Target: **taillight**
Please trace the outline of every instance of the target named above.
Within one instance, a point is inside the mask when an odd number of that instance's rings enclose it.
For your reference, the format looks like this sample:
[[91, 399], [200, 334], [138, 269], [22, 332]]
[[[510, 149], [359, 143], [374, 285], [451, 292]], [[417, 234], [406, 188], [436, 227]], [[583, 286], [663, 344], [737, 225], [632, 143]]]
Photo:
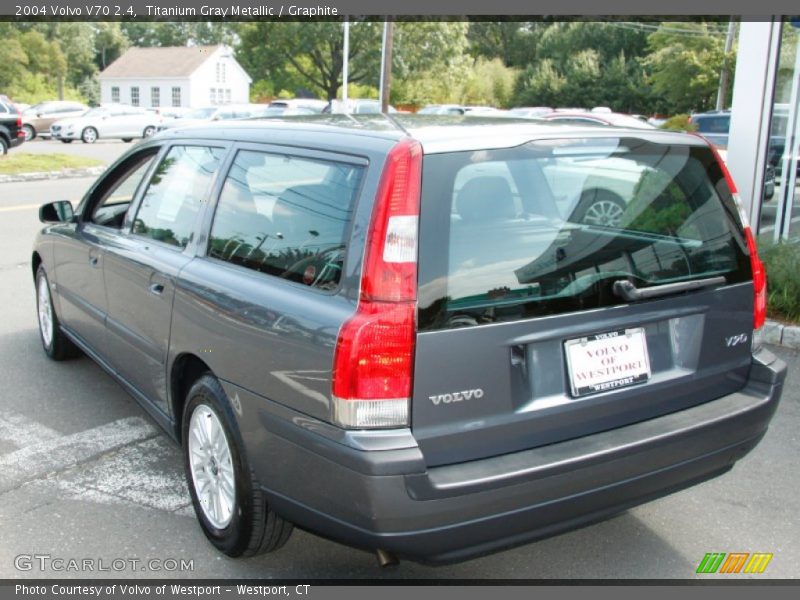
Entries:
[[763, 326], [766, 320], [767, 304], [767, 290], [766, 273], [763, 264], [758, 255], [757, 247], [753, 233], [749, 225], [749, 220], [745, 212], [736, 186], [730, 173], [716, 148], [710, 142], [709, 144], [723, 173], [727, 185], [732, 195], [744, 227], [744, 232], [750, 259], [754, 290], [754, 317], [753, 326], [755, 330]]
[[17, 132], [17, 137], [24, 137], [24, 132], [22, 129], [22, 118], [20, 113], [19, 115], [16, 122]]
[[356, 312], [340, 329], [334, 358], [332, 392], [333, 399], [332, 416], [334, 421], [343, 427], [354, 428], [400, 427], [408, 425], [412, 385], [416, 324], [417, 274], [417, 248], [422, 150], [417, 142], [407, 138], [397, 143], [389, 153], [379, 186], [366, 244], [359, 302]]
[[763, 326], [766, 320], [767, 306], [767, 288], [766, 273], [763, 264], [758, 255], [755, 239], [750, 228], [748, 226], [745, 230], [745, 234], [750, 258], [754, 289], [754, 329], [758, 329]]

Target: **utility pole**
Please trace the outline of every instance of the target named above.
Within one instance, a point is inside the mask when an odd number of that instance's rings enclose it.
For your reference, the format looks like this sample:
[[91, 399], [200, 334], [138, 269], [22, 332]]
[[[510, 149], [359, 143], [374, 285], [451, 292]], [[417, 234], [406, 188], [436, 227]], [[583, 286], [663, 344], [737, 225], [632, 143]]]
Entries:
[[730, 70], [728, 62], [728, 54], [731, 52], [735, 35], [735, 21], [731, 17], [725, 42], [724, 51], [725, 55], [723, 59], [723, 62], [716, 102], [716, 110], [724, 110], [727, 103], [727, 90]]
[[349, 21], [346, 16], [344, 23], [343, 61], [343, 98], [344, 112], [349, 114], [348, 105], [348, 94], [349, 62]]
[[393, 45], [394, 21], [384, 21], [382, 52], [380, 91], [381, 113], [388, 113], [391, 83], [391, 73]]

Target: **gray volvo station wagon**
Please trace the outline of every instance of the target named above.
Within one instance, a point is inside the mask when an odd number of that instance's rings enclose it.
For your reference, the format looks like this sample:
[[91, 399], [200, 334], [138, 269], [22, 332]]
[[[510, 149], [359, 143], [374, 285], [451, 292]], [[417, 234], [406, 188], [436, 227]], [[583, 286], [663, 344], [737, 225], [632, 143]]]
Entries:
[[722, 474], [754, 447], [765, 433], [781, 394], [786, 366], [752, 338], [765, 319], [766, 276], [730, 176], [714, 150], [700, 137], [666, 132], [473, 119], [335, 115], [281, 122], [245, 121], [167, 131], [131, 149], [100, 177], [75, 209], [65, 201], [44, 205], [32, 259], [42, 345], [55, 361], [85, 353], [111, 374], [182, 447], [187, 480], [198, 519], [207, 538], [228, 556], [245, 556], [279, 549], [296, 526], [376, 553], [383, 562], [403, 557], [432, 563], [462, 560], [574, 528]]

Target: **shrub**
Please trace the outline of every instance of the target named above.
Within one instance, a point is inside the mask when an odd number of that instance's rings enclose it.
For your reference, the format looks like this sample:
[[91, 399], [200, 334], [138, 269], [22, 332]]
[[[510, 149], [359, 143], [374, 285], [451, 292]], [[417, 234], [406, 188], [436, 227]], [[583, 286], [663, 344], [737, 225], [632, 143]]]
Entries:
[[768, 286], [768, 314], [772, 317], [793, 322], [800, 323], [800, 268], [800, 243], [780, 243], [761, 247], [760, 255], [766, 267]]
[[689, 114], [680, 114], [669, 118], [666, 122], [661, 125], [662, 129], [682, 131], [696, 131], [697, 125], [689, 121]]

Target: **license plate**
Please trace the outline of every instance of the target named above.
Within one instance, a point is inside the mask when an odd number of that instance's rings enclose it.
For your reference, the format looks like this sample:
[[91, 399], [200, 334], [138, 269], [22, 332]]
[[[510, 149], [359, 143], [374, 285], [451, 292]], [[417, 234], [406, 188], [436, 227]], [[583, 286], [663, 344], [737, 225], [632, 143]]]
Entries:
[[634, 328], [628, 330], [609, 332], [566, 341], [564, 345], [572, 396], [579, 397], [646, 382], [650, 376], [650, 367], [644, 328]]

